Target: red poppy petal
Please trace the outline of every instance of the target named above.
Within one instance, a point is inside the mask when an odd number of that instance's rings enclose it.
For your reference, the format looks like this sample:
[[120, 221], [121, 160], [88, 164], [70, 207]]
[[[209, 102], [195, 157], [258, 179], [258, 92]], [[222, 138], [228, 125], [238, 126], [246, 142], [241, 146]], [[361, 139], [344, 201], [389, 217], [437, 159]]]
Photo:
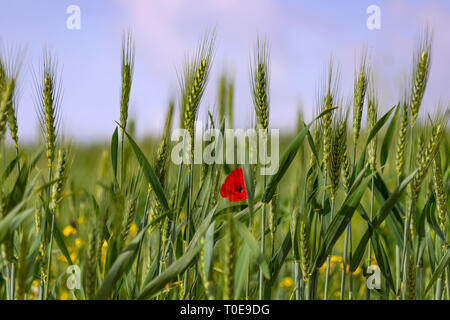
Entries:
[[235, 202], [245, 200], [247, 198], [247, 194], [244, 192], [240, 192], [242, 193], [236, 193], [232, 195], [229, 197], [228, 198], [230, 202]]
[[230, 173], [226, 178], [224, 184], [221, 186], [220, 193], [223, 198], [228, 198], [232, 202], [245, 200], [247, 197], [243, 175], [243, 171], [242, 168], [237, 168], [230, 172]]
[[223, 185], [222, 185], [220, 190], [220, 194], [223, 198], [227, 198], [228, 197], [232, 194], [232, 190], [226, 180]]

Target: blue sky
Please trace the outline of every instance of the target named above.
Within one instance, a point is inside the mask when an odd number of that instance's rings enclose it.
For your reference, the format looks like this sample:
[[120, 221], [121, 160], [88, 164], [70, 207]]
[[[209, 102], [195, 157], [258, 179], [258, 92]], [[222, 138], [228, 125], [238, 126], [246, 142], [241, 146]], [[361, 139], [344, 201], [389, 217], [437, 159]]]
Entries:
[[[51, 48], [56, 54], [61, 67], [64, 93], [62, 104], [64, 135], [85, 142], [109, 138], [119, 116], [121, 33], [129, 27], [133, 30], [136, 40], [136, 58], [130, 115], [136, 118], [138, 134], [159, 134], [169, 97], [178, 95], [177, 71], [181, 70], [186, 52], [194, 50], [198, 41], [208, 28], [216, 27], [217, 33], [216, 52], [211, 76], [201, 108], [200, 119], [205, 119], [205, 111], [214, 105], [218, 74], [225, 68], [231, 71], [236, 82], [235, 125], [244, 127], [249, 125], [253, 116], [248, 75], [249, 58], [258, 34], [267, 37], [271, 47], [271, 127], [289, 130], [295, 127], [297, 108], [301, 100], [307, 120], [311, 118], [316, 91], [323, 70], [331, 55], [340, 65], [342, 75], [341, 94], [344, 99], [350, 98], [355, 65], [363, 46], [367, 46], [380, 93], [381, 107], [386, 109], [396, 103], [402, 90], [398, 85], [410, 71], [414, 44], [421, 27], [428, 21], [434, 29], [433, 60], [430, 80], [425, 99], [423, 114], [433, 111], [438, 101], [449, 102], [450, 65], [447, 60], [450, 55], [450, 5], [448, 1], [366, 0], [353, 1], [259, 0], [169, 0], [163, 1], [141, 0], [1, 0], [0, 5], [0, 37], [6, 47], [28, 46], [27, 53], [21, 75], [19, 109], [19, 136], [26, 140], [34, 139], [38, 133], [37, 120], [32, 97], [33, 88], [32, 71], [38, 67], [44, 47]], [[66, 26], [68, 5], [78, 5], [81, 10], [81, 30], [69, 30]], [[368, 30], [366, 8], [374, 4], [381, 8], [381, 30]]]

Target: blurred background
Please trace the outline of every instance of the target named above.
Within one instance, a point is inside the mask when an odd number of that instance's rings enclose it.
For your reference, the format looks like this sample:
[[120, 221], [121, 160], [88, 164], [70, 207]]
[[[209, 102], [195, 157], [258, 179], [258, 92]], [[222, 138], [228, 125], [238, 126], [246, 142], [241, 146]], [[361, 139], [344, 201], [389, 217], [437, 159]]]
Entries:
[[[219, 77], [225, 71], [235, 82], [235, 127], [249, 127], [253, 117], [249, 81], [249, 60], [258, 35], [267, 38], [271, 49], [271, 128], [280, 128], [282, 133], [295, 129], [297, 109], [302, 106], [306, 120], [311, 119], [318, 86], [329, 59], [333, 57], [341, 69], [341, 94], [344, 100], [351, 97], [355, 67], [361, 55], [361, 50], [366, 47], [379, 89], [382, 109], [386, 109], [397, 103], [402, 93], [398, 88], [410, 71], [414, 46], [419, 32], [427, 22], [433, 27], [434, 35], [431, 74], [424, 100], [423, 108], [432, 113], [439, 101], [449, 101], [450, 65], [447, 60], [450, 55], [450, 2], [443, 0], [426, 1], [408, 0], [333, 1], [271, 0], [171, 0], [164, 1], [140, 0], [0, 0], [0, 36], [3, 53], [20, 46], [27, 48], [21, 75], [18, 119], [20, 138], [24, 141], [35, 141], [39, 132], [33, 97], [33, 71], [38, 69], [44, 47], [56, 52], [62, 72], [63, 89], [62, 112], [62, 126], [65, 136], [82, 143], [100, 142], [109, 140], [119, 117], [121, 35], [129, 28], [134, 34], [136, 45], [135, 70], [130, 103], [130, 117], [136, 119], [137, 136], [159, 134], [162, 129], [166, 108], [171, 97], [179, 98], [179, 78], [187, 53], [194, 50], [205, 31], [216, 28], [217, 37], [213, 68], [200, 111], [199, 120], [206, 120], [206, 110], [215, 104]], [[370, 30], [366, 25], [371, 16], [366, 9], [374, 4], [380, 8], [380, 29]], [[80, 29], [69, 29], [66, 22], [72, 15], [66, 11], [71, 4], [80, 8]]]

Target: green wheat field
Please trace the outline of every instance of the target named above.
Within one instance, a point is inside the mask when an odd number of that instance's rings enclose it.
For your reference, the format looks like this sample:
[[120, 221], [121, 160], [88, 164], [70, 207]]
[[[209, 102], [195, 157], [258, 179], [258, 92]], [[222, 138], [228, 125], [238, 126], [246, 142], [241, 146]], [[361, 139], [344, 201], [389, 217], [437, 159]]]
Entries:
[[[174, 164], [171, 160], [171, 131], [183, 127], [193, 136], [200, 109], [210, 113], [204, 128], [233, 129], [233, 111], [241, 107], [233, 104], [234, 81], [225, 74], [218, 80], [209, 78], [216, 48], [214, 32], [206, 33], [199, 42], [197, 51], [189, 53], [184, 64], [180, 61], [179, 94], [167, 107], [165, 126], [160, 128], [160, 136], [136, 140], [134, 122], [128, 115], [134, 68], [135, 47], [132, 33], [124, 33], [122, 41], [122, 62], [117, 67], [117, 81], [122, 81], [117, 103], [116, 130], [110, 135], [108, 144], [78, 145], [63, 138], [60, 118], [64, 110], [60, 70], [57, 56], [48, 51], [43, 54], [32, 83], [20, 83], [24, 55], [2, 53], [0, 63], [0, 249], [0, 299], [34, 300], [147, 299], [244, 299], [357, 300], [450, 299], [449, 199], [450, 189], [450, 136], [447, 124], [450, 114], [448, 100], [424, 108], [422, 102], [433, 67], [432, 32], [424, 27], [411, 51], [413, 63], [407, 84], [398, 86], [400, 99], [395, 106], [380, 105], [380, 95], [366, 51], [362, 50], [355, 70], [339, 70], [338, 61], [330, 61], [319, 87], [312, 121], [305, 122], [300, 109], [295, 133], [281, 131], [279, 170], [272, 175], [260, 175], [261, 164]], [[254, 119], [247, 128], [258, 128], [267, 136], [271, 128], [270, 113], [277, 113], [277, 106], [270, 104], [270, 47], [265, 40], [258, 38], [249, 63], [250, 84], [247, 89], [252, 96]], [[17, 112], [19, 87], [31, 86], [34, 90], [35, 112], [43, 133], [35, 143], [21, 144]], [[351, 97], [343, 97], [341, 93], [351, 91], [339, 86], [340, 73], [355, 74]], [[205, 90], [217, 92], [217, 103], [207, 111], [201, 100]], [[236, 183], [239, 200], [222, 194], [228, 176]], [[192, 160], [193, 148], [186, 151]]]

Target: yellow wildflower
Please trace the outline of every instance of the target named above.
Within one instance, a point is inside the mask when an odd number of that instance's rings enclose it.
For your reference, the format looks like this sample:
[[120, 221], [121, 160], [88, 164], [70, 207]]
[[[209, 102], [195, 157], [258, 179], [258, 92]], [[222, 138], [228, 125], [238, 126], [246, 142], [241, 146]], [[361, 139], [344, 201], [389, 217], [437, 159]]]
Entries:
[[285, 277], [280, 283], [280, 287], [288, 289], [288, 288], [292, 287], [293, 283], [293, 281], [291, 277]]
[[70, 224], [66, 226], [63, 230], [63, 234], [65, 237], [69, 237], [71, 235], [75, 235], [77, 232], [76, 228], [75, 228], [71, 225]]
[[77, 248], [81, 246], [82, 242], [83, 241], [79, 238], [76, 238], [75, 241], [75, 247]]
[[331, 263], [337, 262], [341, 262], [343, 261], [342, 257], [333, 255], [331, 255], [330, 259]]
[[[63, 255], [59, 255], [57, 258], [57, 260], [64, 262], [65, 262], [69, 263], [68, 262], [65, 256]], [[71, 252], [73, 253], [70, 253], [70, 258], [72, 261], [73, 262], [75, 261], [77, 256], [75, 252]], [[53, 265], [52, 268], [54, 267]]]

